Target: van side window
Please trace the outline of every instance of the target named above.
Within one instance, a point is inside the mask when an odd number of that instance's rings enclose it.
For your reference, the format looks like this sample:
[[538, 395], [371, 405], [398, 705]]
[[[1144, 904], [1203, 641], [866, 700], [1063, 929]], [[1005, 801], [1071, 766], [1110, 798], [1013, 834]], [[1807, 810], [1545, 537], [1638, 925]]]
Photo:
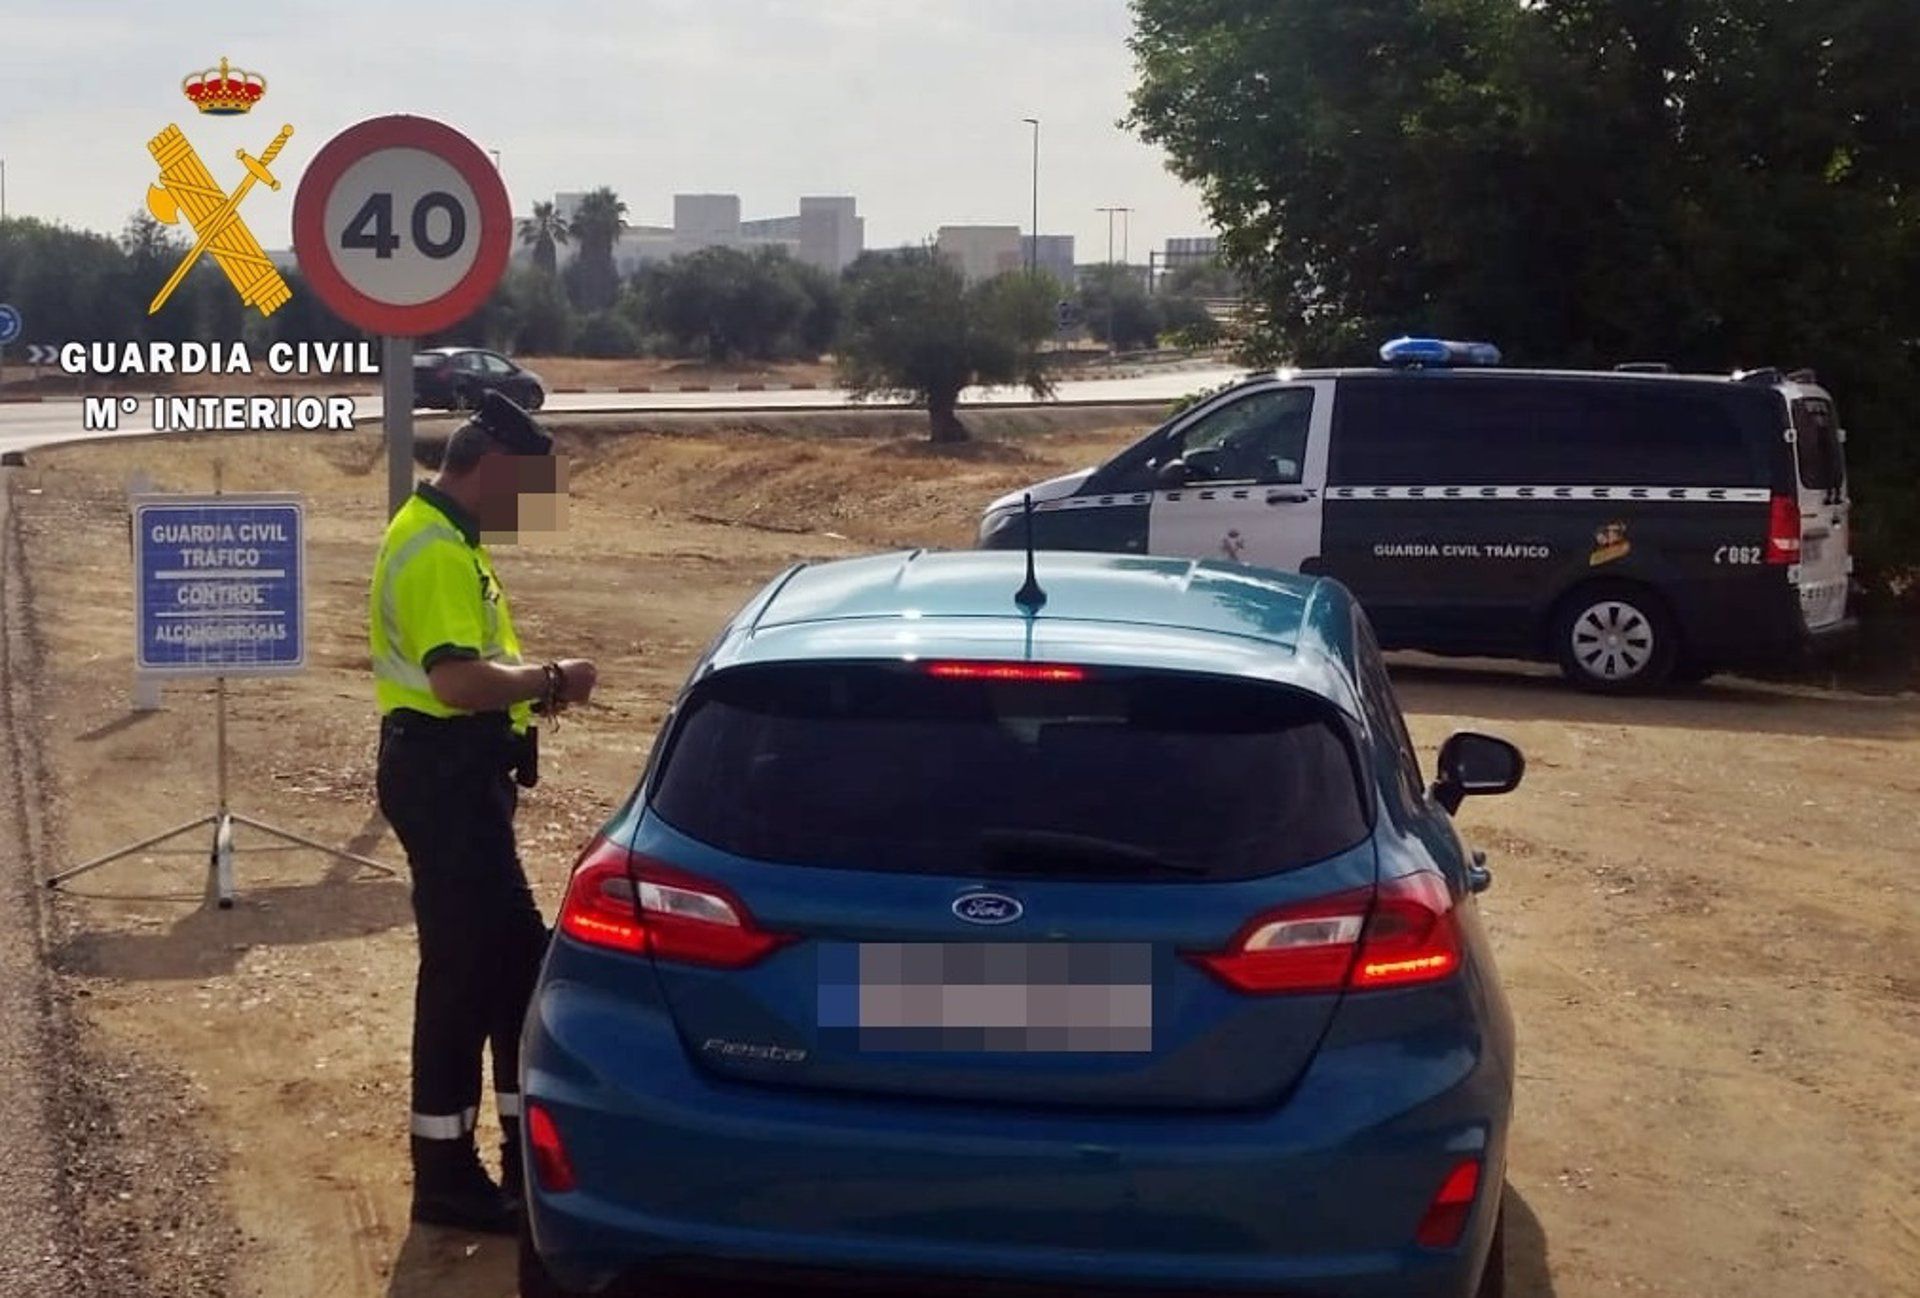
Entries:
[[1401, 781], [1400, 795], [1404, 806], [1410, 811], [1419, 807], [1425, 798], [1425, 785], [1416, 748], [1407, 729], [1375, 636], [1365, 614], [1355, 611], [1355, 645], [1357, 672], [1362, 706], [1370, 733], [1396, 755]]
[[1295, 484], [1301, 481], [1315, 396], [1311, 387], [1262, 390], [1209, 413], [1169, 443], [1168, 455], [1177, 454], [1188, 466], [1187, 482], [1253, 482], [1267, 484]]
[[1836, 491], [1845, 483], [1844, 456], [1834, 409], [1829, 401], [1817, 398], [1803, 398], [1792, 402], [1792, 420], [1796, 435], [1798, 470], [1801, 484], [1805, 489], [1815, 491]]
[[1741, 486], [1766, 482], [1765, 446], [1748, 435], [1737, 405], [1743, 394], [1677, 384], [1570, 379], [1551, 380], [1416, 374], [1350, 379], [1339, 390], [1329, 480], [1338, 485], [1605, 485]]

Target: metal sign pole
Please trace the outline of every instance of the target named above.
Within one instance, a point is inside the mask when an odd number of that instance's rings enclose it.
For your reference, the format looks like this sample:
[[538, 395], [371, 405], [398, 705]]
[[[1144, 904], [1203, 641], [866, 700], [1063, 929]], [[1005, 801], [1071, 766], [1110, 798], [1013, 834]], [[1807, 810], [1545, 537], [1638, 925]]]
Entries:
[[383, 389], [383, 425], [388, 454], [388, 500], [390, 517], [399, 511], [414, 490], [413, 446], [414, 434], [412, 411], [414, 397], [412, 371], [413, 339], [409, 337], [385, 336], [382, 347]]

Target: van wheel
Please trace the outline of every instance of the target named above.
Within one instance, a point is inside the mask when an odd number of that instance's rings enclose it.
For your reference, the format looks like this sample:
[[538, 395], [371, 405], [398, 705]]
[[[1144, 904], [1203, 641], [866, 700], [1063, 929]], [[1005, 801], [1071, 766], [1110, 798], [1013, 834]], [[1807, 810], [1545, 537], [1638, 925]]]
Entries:
[[1647, 588], [1626, 584], [1596, 584], [1576, 590], [1562, 602], [1553, 630], [1554, 651], [1567, 678], [1583, 688], [1598, 692], [1619, 693], [1654, 690], [1668, 681], [1679, 658], [1679, 632], [1663, 601]]

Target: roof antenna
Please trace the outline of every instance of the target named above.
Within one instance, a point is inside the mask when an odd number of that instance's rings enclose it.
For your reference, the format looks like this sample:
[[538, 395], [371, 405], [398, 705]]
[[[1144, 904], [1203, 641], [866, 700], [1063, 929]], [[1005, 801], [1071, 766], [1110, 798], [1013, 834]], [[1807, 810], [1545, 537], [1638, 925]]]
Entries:
[[1034, 522], [1035, 509], [1032, 496], [1029, 492], [1024, 497], [1024, 516], [1027, 566], [1025, 583], [1015, 595], [1016, 604], [1030, 616], [1036, 615], [1045, 605], [1048, 598], [1043, 588], [1038, 584], [1035, 569]]

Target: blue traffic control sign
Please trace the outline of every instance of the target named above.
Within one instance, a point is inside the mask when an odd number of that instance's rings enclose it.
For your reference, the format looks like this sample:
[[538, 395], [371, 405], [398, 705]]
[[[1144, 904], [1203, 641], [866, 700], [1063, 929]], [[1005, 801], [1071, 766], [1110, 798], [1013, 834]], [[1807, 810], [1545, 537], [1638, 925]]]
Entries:
[[19, 310], [9, 303], [0, 303], [0, 347], [12, 343], [19, 337], [23, 329], [23, 320]]
[[279, 494], [231, 494], [207, 496], [144, 496], [134, 498], [137, 671], [182, 676], [248, 676], [293, 673], [305, 667], [303, 509], [298, 496]]

